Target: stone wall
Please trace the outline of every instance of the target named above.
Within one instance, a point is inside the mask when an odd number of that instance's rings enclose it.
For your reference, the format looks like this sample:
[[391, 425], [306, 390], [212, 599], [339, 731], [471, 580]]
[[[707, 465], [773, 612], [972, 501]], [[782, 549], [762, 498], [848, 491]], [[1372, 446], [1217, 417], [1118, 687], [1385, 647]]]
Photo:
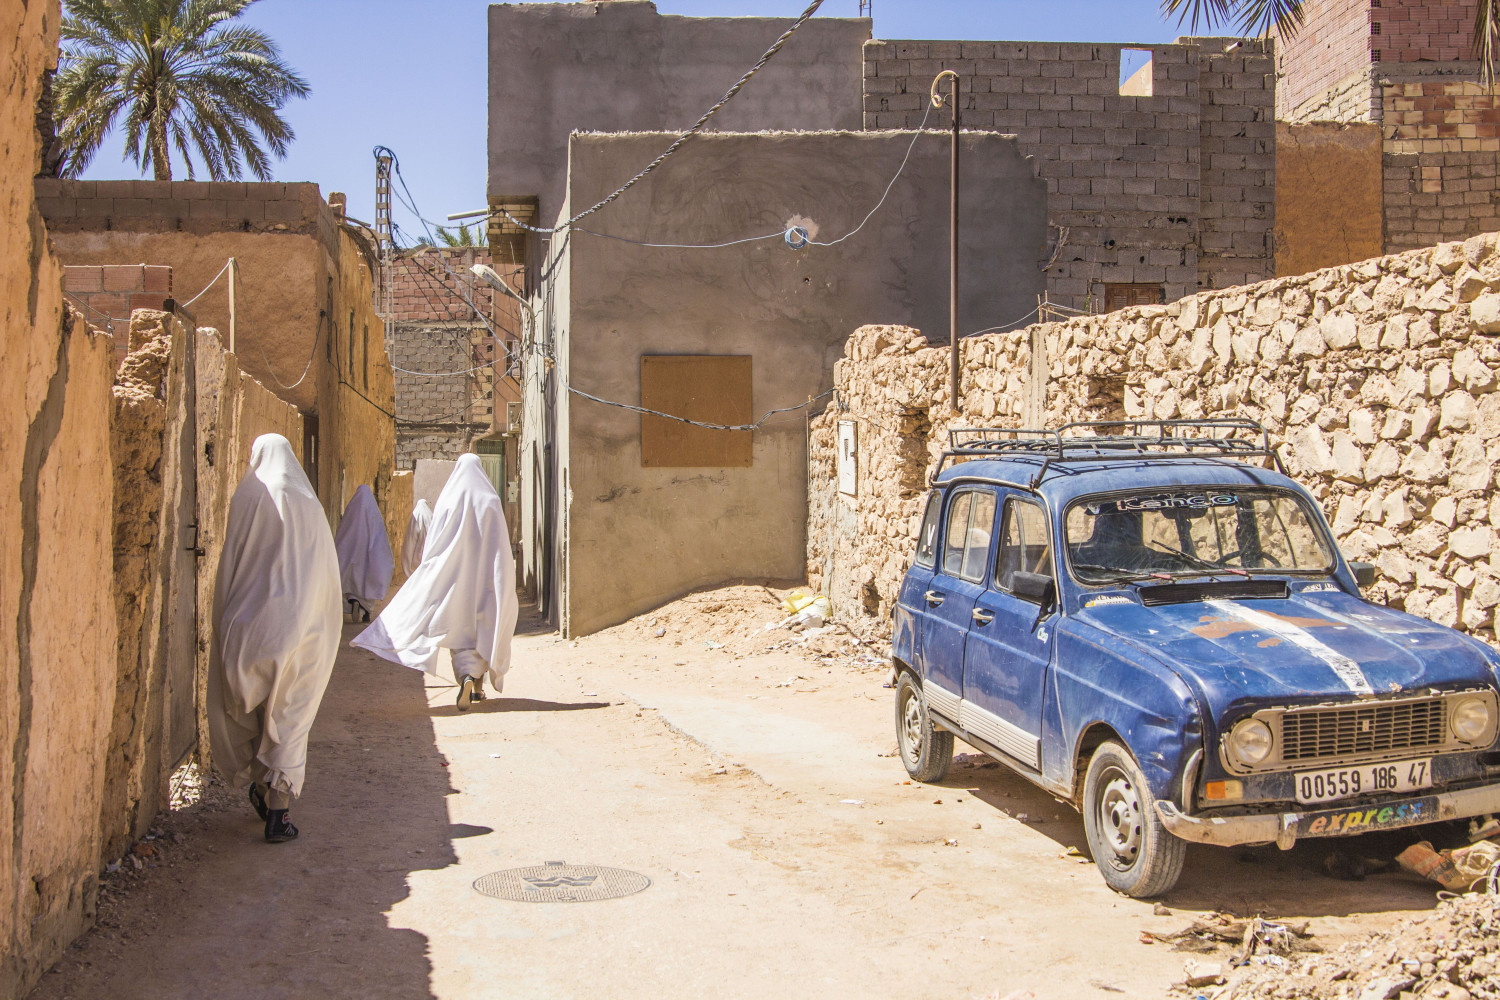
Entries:
[[114, 368], [111, 343], [65, 306], [61, 266], [48, 244], [31, 183], [41, 161], [33, 116], [41, 74], [56, 63], [58, 0], [0, 4], [0, 37], [7, 39], [0, 65], [0, 227], [0, 745], [0, 996], [21, 997], [93, 918], [97, 890], [100, 770], [110, 719], [116, 636], [111, 587], [110, 387]]
[[[1151, 96], [1123, 96], [1119, 77], [1122, 45], [1046, 42], [872, 41], [864, 44], [865, 129], [916, 128], [923, 120], [933, 78], [944, 69], [960, 74], [964, 127], [1014, 134], [1048, 185], [1049, 245], [1037, 250], [1038, 266], [1049, 263], [1047, 288], [1051, 300], [1078, 309], [1102, 307], [1106, 283], [1154, 284], [1169, 301], [1206, 287], [1222, 287], [1272, 276], [1275, 80], [1269, 43], [1205, 38], [1152, 46]], [[948, 111], [927, 114], [928, 127], [946, 126]]]
[[[834, 373], [839, 399], [811, 424], [808, 571], [812, 584], [830, 594], [838, 615], [887, 614], [910, 555], [926, 482], [951, 426], [1051, 426], [1078, 419], [1247, 416], [1264, 422], [1292, 474], [1321, 501], [1346, 556], [1377, 563], [1380, 575], [1370, 597], [1493, 640], [1500, 593], [1500, 568], [1490, 557], [1500, 516], [1494, 488], [1500, 452], [1500, 260], [1495, 233], [1465, 241], [1185, 299], [1168, 306], [1138, 308], [964, 341], [961, 415], [950, 413], [946, 350], [929, 348], [916, 330], [870, 326], [856, 331]], [[858, 422], [860, 467], [856, 497], [838, 495], [834, 473], [836, 423]], [[1026, 412], [1033, 343], [1045, 350], [1045, 408], [1041, 415]]]

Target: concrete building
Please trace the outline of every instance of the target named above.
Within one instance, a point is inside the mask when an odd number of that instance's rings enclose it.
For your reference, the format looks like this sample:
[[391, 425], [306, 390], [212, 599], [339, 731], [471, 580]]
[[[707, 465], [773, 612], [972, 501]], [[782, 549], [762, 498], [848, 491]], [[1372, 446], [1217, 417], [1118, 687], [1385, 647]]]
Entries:
[[1472, 38], [1477, 0], [1307, 0], [1305, 25], [1294, 37], [1279, 42], [1277, 61], [1282, 81], [1278, 94], [1278, 274], [1287, 274], [1457, 240], [1500, 229], [1500, 186], [1496, 176], [1500, 151], [1500, 98], [1482, 86]]
[[[170, 268], [172, 294], [201, 326], [216, 328], [237, 356], [239, 368], [296, 408], [302, 414], [304, 463], [334, 525], [357, 486], [368, 483], [385, 509], [395, 460], [395, 422], [392, 374], [374, 304], [373, 284], [377, 266], [372, 242], [321, 199], [316, 183], [72, 181], [37, 179], [37, 202], [51, 240], [63, 262], [74, 267], [75, 287], [100, 266], [99, 277], [127, 272], [139, 265]], [[221, 273], [232, 257], [238, 266], [233, 320], [226, 276]], [[159, 271], [137, 271], [160, 284]]]
[[[576, 231], [558, 243], [538, 300], [537, 363], [528, 363], [523, 448], [523, 566], [527, 577], [549, 595], [565, 634], [588, 634], [699, 587], [737, 578], [790, 579], [802, 576], [806, 513], [806, 420], [828, 405], [833, 366], [851, 329], [895, 316], [925, 329], [947, 328], [948, 140], [942, 134], [813, 132], [761, 134], [717, 133], [697, 139], [595, 218], [594, 231], [655, 244], [715, 243], [757, 235], [773, 238], [711, 249], [648, 247]], [[1045, 234], [1045, 187], [1012, 138], [978, 132], [965, 137], [966, 189], [960, 324], [972, 331], [1034, 307], [1044, 281], [1034, 259]], [[607, 196], [672, 136], [649, 134], [575, 134], [563, 210]], [[911, 150], [910, 159], [881, 210], [845, 242], [794, 249], [780, 235], [794, 222], [824, 244], [856, 231]], [[750, 425], [771, 410], [790, 408], [751, 432], [701, 429], [638, 413], [634, 406], [713, 424]]]
[[[1275, 81], [1267, 45], [1194, 38], [1127, 56], [1122, 45], [871, 41], [869, 19], [811, 19], [697, 137], [627, 193], [560, 236], [531, 232], [567, 221], [625, 183], [721, 97], [792, 21], [662, 16], [648, 0], [494, 6], [490, 7], [490, 244], [523, 264], [535, 306], [523, 338], [522, 577], [568, 633], [590, 632], [698, 587], [734, 578], [800, 576], [805, 519], [805, 439], [795, 416], [778, 417], [752, 433], [674, 428], [609, 402], [739, 427], [773, 408], [807, 403], [821, 411], [840, 344], [860, 322], [911, 322], [934, 340], [947, 340], [947, 137], [920, 138], [887, 201], [880, 200], [923, 118], [932, 79], [944, 68], [959, 72], [966, 125], [961, 330], [1021, 324], [1045, 295], [1062, 306], [1099, 311], [1267, 277], [1272, 273]], [[815, 245], [793, 251], [779, 238], [710, 249], [695, 246], [779, 233], [803, 224]], [[860, 236], [830, 248], [816, 245], [847, 233], [879, 204]], [[930, 114], [927, 128], [946, 129], [947, 110]]]

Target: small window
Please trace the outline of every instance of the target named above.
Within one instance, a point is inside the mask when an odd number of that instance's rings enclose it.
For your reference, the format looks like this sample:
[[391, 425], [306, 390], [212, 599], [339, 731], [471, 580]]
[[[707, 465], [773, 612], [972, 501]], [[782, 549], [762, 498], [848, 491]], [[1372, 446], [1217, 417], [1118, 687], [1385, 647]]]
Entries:
[[996, 495], [988, 492], [976, 492], [961, 576], [966, 581], [978, 583], [983, 581], [986, 574], [997, 503]]
[[942, 493], [933, 492], [929, 498], [920, 531], [915, 561], [918, 566], [933, 568], [936, 563], [937, 541], [937, 531], [941, 508]]
[[963, 492], [955, 498], [949, 508], [948, 521], [943, 560], [943, 572], [950, 576], [960, 576], [963, 568], [965, 545], [968, 533], [971, 504], [974, 494], [970, 492]]
[[1121, 49], [1120, 60], [1119, 93], [1122, 96], [1147, 97], [1153, 96], [1153, 65], [1151, 49]]
[[1034, 503], [1012, 499], [1007, 502], [995, 575], [996, 585], [1006, 592], [1014, 592], [1014, 575], [1018, 572], [1026, 572], [1051, 577], [1053, 573], [1046, 519], [1044, 509]]

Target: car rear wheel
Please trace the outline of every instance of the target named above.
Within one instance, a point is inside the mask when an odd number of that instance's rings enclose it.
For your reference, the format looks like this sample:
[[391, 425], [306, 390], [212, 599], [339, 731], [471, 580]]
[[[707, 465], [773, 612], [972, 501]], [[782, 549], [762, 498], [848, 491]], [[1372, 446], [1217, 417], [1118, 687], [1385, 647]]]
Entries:
[[1165, 830], [1155, 810], [1155, 800], [1130, 752], [1118, 743], [1106, 742], [1095, 751], [1086, 774], [1083, 801], [1085, 827], [1092, 855], [1106, 882], [1116, 890], [1131, 897], [1148, 898], [1168, 892], [1179, 880], [1185, 859], [1186, 843]]
[[918, 681], [910, 672], [902, 672], [897, 682], [895, 704], [895, 719], [900, 755], [908, 772], [913, 779], [927, 783], [941, 781], [946, 775], [952, 760], [954, 745], [953, 733], [935, 727]]

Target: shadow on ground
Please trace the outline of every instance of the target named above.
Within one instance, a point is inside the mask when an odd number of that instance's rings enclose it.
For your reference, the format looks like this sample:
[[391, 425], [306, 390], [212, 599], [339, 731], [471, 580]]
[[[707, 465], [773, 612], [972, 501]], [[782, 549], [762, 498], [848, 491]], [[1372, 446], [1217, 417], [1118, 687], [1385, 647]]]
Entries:
[[[1418, 840], [1432, 840], [1441, 847], [1467, 842], [1451, 826], [1440, 824], [1408, 830], [1382, 832], [1353, 837], [1302, 840], [1286, 853], [1273, 846], [1229, 848], [1189, 845], [1184, 873], [1177, 887], [1162, 899], [1167, 905], [1189, 909], [1222, 910], [1239, 915], [1319, 917], [1431, 908], [1437, 885], [1394, 869], [1394, 855]], [[1011, 817], [1025, 816], [1027, 824], [1057, 842], [1060, 852], [1070, 847], [1089, 855], [1082, 815], [1008, 769], [976, 754], [956, 761], [943, 786], [966, 789], [976, 799]], [[1390, 871], [1371, 874], [1358, 882], [1329, 876], [1324, 865], [1335, 850], [1350, 858], [1390, 862]]]
[[33, 1000], [215, 997], [221, 1000], [279, 997], [415, 1000], [431, 996], [428, 940], [415, 931], [390, 928], [386, 914], [408, 895], [408, 874], [454, 864], [452, 837], [475, 836], [479, 828], [451, 826], [444, 798], [451, 792], [447, 765], [436, 747], [420, 674], [346, 646], [360, 626], [348, 625], [343, 648], [313, 731], [304, 795], [292, 809], [302, 837], [285, 845], [267, 845], [260, 824], [240, 791], [219, 790], [199, 805], [163, 818], [166, 847], [157, 870], [140, 872], [129, 891], [101, 908], [101, 926], [79, 941], [30, 996]]

